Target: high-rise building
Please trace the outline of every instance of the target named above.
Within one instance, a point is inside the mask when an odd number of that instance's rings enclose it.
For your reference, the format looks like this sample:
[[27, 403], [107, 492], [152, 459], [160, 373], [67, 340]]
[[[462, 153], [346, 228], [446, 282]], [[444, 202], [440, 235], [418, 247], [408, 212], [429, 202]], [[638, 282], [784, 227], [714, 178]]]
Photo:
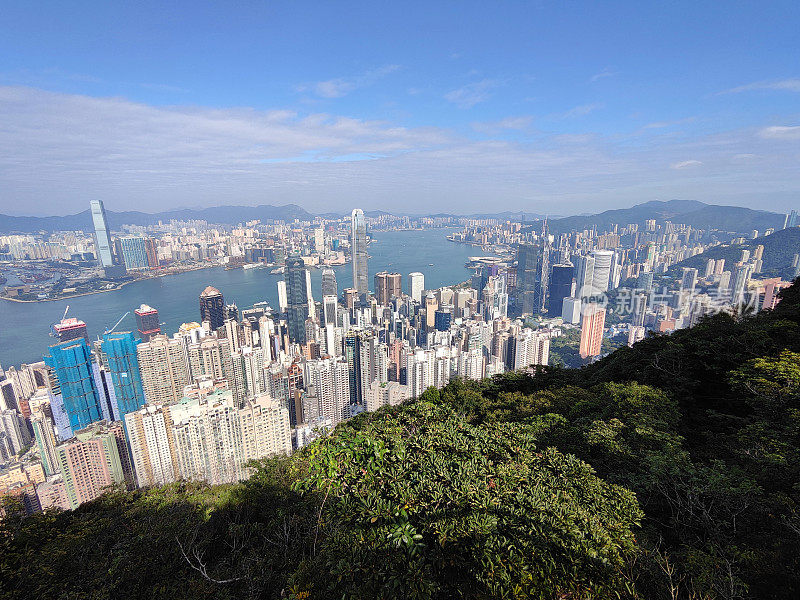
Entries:
[[581, 312], [582, 299], [575, 297], [565, 297], [562, 302], [562, 318], [564, 323], [575, 324], [580, 324]]
[[366, 227], [366, 223], [363, 211], [360, 209], [353, 209], [351, 217], [351, 253], [353, 273], [353, 288], [357, 290], [359, 294], [365, 294], [368, 290], [368, 261]]
[[135, 338], [132, 332], [114, 332], [104, 334], [101, 348], [114, 388], [118, 411], [117, 414], [121, 420], [127, 413], [137, 410], [146, 403], [145, 398], [137, 353], [137, 347], [142, 341]]
[[326, 268], [322, 270], [321, 279], [322, 296], [331, 296], [338, 297], [338, 288], [334, 269]]
[[295, 256], [286, 259], [284, 278], [287, 292], [287, 317], [289, 337], [290, 341], [302, 345], [306, 343], [306, 331], [305, 322], [309, 315], [309, 307], [308, 298], [309, 294], [306, 267], [302, 258]]
[[694, 293], [697, 281], [698, 271], [696, 268], [692, 268], [684, 267], [682, 271], [682, 275], [680, 287], [680, 291], [690, 295]]
[[65, 486], [70, 505], [73, 509], [83, 503], [94, 499], [101, 495], [106, 487], [113, 484], [121, 484], [125, 482], [125, 476], [122, 460], [119, 454], [120, 447], [117, 438], [103, 422], [94, 426], [76, 432], [76, 441], [56, 446], [56, 458]]
[[409, 287], [409, 295], [415, 302], [421, 303], [424, 289], [424, 275], [419, 272], [413, 272], [408, 275]]
[[600, 356], [604, 328], [606, 311], [597, 304], [589, 304], [584, 310], [581, 325], [581, 334], [579, 352], [581, 358]]
[[593, 280], [595, 260], [593, 256], [588, 255], [586, 256], [580, 256], [576, 258], [575, 273], [576, 282], [575, 291], [575, 296], [579, 298], [586, 298], [594, 295]]
[[116, 237], [117, 254], [127, 270], [142, 270], [150, 268], [145, 238], [135, 236]]
[[212, 286], [208, 286], [202, 292], [199, 299], [201, 322], [209, 321], [212, 331], [224, 326], [226, 312], [226, 308], [223, 296], [219, 290]]
[[59, 342], [66, 342], [79, 339], [83, 339], [89, 344], [89, 340], [87, 330], [87, 326], [85, 322], [76, 318], [63, 318], [59, 323], [52, 324], [53, 335], [59, 339]]
[[557, 264], [552, 267], [552, 271], [549, 284], [548, 317], [559, 317], [562, 313], [563, 299], [572, 296], [572, 286], [573, 282], [574, 266], [570, 264]]
[[285, 313], [288, 307], [286, 280], [280, 280], [277, 282], [278, 302], [279, 306], [279, 310], [281, 313]]
[[375, 296], [379, 305], [387, 306], [391, 300], [393, 298], [402, 296], [402, 285], [400, 273], [391, 273], [383, 271], [375, 274], [374, 278]]
[[610, 289], [612, 280], [611, 275], [612, 265], [614, 261], [614, 252], [609, 250], [594, 250], [590, 253], [594, 259], [594, 265], [592, 279], [592, 285], [598, 294], [606, 292]]
[[94, 229], [95, 246], [98, 260], [100, 264], [103, 268], [109, 268], [114, 266], [110, 233], [103, 202], [99, 200], [91, 200], [90, 206]]
[[57, 384], [60, 397], [72, 432], [82, 429], [103, 418], [104, 414], [100, 395], [95, 378], [92, 353], [84, 338], [59, 343], [49, 347], [50, 354], [44, 357], [45, 364], [50, 367]]
[[134, 310], [137, 325], [137, 329], [140, 339], [145, 342], [149, 341], [153, 336], [161, 333], [159, 315], [157, 310], [143, 303], [140, 307]]
[[521, 314], [528, 315], [540, 312], [537, 308], [537, 286], [541, 276], [541, 257], [540, 248], [533, 244], [519, 244], [517, 250], [517, 284], [516, 289], [517, 303], [521, 308]]
[[311, 410], [304, 409], [305, 422], [314, 417], [322, 417], [330, 419], [333, 426], [350, 417], [350, 375], [347, 360], [340, 358], [324, 358], [305, 362], [305, 378], [310, 392], [313, 388], [314, 405]]
[[137, 353], [145, 398], [148, 403], [164, 403], [180, 399], [183, 395], [184, 387], [189, 384], [189, 372], [183, 344], [179, 339], [170, 339], [163, 335], [156, 335], [148, 342], [143, 342], [137, 346]]
[[331, 325], [336, 326], [336, 321], [338, 304], [336, 296], [332, 295], [323, 295], [323, 303], [324, 323], [327, 325]]

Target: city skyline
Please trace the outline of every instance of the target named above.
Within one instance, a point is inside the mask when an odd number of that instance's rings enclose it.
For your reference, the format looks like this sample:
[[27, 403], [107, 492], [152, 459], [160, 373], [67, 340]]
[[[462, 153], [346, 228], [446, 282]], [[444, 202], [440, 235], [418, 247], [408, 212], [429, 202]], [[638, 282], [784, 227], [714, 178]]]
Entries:
[[480, 5], [344, 8], [306, 2], [282, 8], [246, 4], [224, 14], [188, 6], [166, 9], [139, 5], [110, 12], [103, 7], [77, 12], [53, 5], [44, 14], [30, 5], [7, 6], [8, 28], [0, 43], [0, 143], [13, 151], [0, 155], [1, 213], [45, 215], [78, 212], [88, 199], [104, 200], [107, 210], [295, 203], [312, 212], [343, 211], [355, 203], [365, 210], [402, 208], [417, 215], [433, 208], [459, 213], [484, 212], [485, 207], [553, 214], [578, 214], [653, 200], [688, 199], [789, 212], [800, 193], [796, 159], [800, 133], [796, 106], [800, 82], [796, 64], [798, 5], [781, 1], [761, 7], [676, 4], [654, 9], [629, 2], [613, 6]]

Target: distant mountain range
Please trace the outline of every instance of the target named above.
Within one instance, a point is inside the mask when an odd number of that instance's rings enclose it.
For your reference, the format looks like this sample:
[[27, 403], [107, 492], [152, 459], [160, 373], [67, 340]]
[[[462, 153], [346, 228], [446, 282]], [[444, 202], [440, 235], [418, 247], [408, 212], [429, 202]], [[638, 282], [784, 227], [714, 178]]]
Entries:
[[608, 210], [594, 215], [568, 217], [551, 221], [550, 230], [556, 233], [565, 233], [575, 230], [579, 231], [595, 227], [600, 231], [606, 230], [613, 225], [642, 224], [647, 220], [654, 219], [661, 221], [668, 220], [701, 229], [713, 228], [740, 233], [749, 233], [755, 229], [762, 232], [769, 228], [783, 227], [784, 215], [776, 213], [733, 206], [717, 205], [710, 205], [702, 202], [689, 200], [671, 200], [669, 201], [651, 201], [625, 209]]
[[[771, 227], [780, 228], [784, 218], [782, 214], [731, 206], [712, 205], [690, 200], [673, 200], [665, 202], [651, 201], [628, 208], [604, 211], [598, 214], [563, 217], [549, 216], [550, 230], [557, 233], [594, 228], [602, 231], [616, 224], [622, 226], [631, 223], [643, 224], [647, 219], [668, 220], [705, 229], [712, 227], [732, 232], [749, 233], [754, 229], [763, 231]], [[151, 225], [172, 220], [204, 220], [210, 223], [232, 225], [253, 220], [309, 220], [317, 216], [294, 204], [286, 205], [228, 206], [176, 209], [158, 213], [147, 213], [135, 211], [118, 212], [107, 211], [110, 228], [118, 231], [122, 225]], [[92, 227], [90, 210], [78, 214], [46, 217], [0, 215], [0, 232], [31, 233], [41, 231], [74, 230], [90, 231]], [[465, 217], [479, 219], [495, 218], [500, 219], [533, 221], [543, 219], [546, 215], [514, 211], [458, 215], [450, 213], [439, 213], [423, 216], [440, 217]], [[388, 214], [399, 214], [383, 211], [366, 211], [366, 215], [372, 217]], [[335, 212], [318, 215], [329, 218], [339, 218], [347, 215]]]

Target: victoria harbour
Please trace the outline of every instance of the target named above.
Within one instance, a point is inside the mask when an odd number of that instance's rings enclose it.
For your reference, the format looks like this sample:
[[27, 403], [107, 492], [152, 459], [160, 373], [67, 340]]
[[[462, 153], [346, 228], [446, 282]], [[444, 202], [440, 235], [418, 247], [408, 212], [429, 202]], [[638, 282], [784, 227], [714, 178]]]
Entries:
[[[95, 339], [130, 311], [117, 327], [118, 331], [136, 329], [132, 310], [144, 303], [156, 307], [163, 322], [162, 329], [170, 335], [183, 323], [200, 319], [197, 312], [198, 296], [207, 285], [218, 287], [228, 303], [236, 303], [241, 310], [264, 300], [277, 310], [277, 283], [284, 277], [280, 274], [272, 274], [269, 269], [238, 269], [226, 270], [222, 267], [213, 267], [170, 276], [153, 278], [134, 282], [118, 290], [49, 302], [0, 302], [0, 364], [8, 365], [40, 361], [55, 339], [49, 336], [49, 324], [60, 320], [69, 305], [69, 314], [86, 322], [90, 339]], [[409, 272], [418, 271], [424, 273], [426, 288], [432, 289], [465, 281], [472, 274], [464, 265], [469, 257], [481, 253], [479, 249], [466, 245], [449, 242], [445, 236], [454, 230], [449, 228], [374, 232], [369, 249], [369, 285], [375, 273], [385, 270], [399, 272], [405, 278]], [[340, 292], [352, 284], [351, 264], [334, 267]], [[311, 274], [314, 299], [321, 300], [321, 269], [312, 269]]]

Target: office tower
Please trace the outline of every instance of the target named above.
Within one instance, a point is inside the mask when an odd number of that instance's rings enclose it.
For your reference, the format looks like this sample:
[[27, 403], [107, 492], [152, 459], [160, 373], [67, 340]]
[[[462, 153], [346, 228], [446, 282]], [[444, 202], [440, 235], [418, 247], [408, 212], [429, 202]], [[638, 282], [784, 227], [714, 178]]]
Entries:
[[117, 257], [119, 257], [127, 270], [144, 270], [150, 267], [146, 245], [144, 238], [136, 236], [126, 236], [116, 238]]
[[559, 317], [562, 313], [563, 299], [572, 296], [572, 287], [574, 270], [574, 266], [570, 264], [557, 264], [553, 266], [549, 284], [548, 317]]
[[641, 271], [637, 278], [636, 289], [648, 292], [652, 290], [653, 284], [653, 273], [648, 271]]
[[58, 323], [53, 324], [52, 328], [54, 337], [58, 338], [60, 342], [66, 342], [79, 339], [84, 339], [88, 344], [89, 342], [86, 323], [76, 318], [64, 318]]
[[415, 302], [421, 303], [422, 299], [422, 294], [424, 290], [424, 275], [419, 272], [413, 272], [408, 275], [409, 287], [409, 295]]
[[360, 209], [353, 209], [351, 217], [351, 253], [353, 273], [353, 287], [360, 295], [368, 292], [368, 261], [366, 227], [366, 223], [363, 211]]
[[81, 504], [94, 499], [101, 495], [106, 487], [113, 484], [124, 484], [125, 478], [117, 438], [103, 423], [76, 432], [76, 440], [56, 447], [56, 458], [65, 486], [70, 507], [74, 509]]
[[438, 303], [435, 296], [432, 292], [428, 292], [425, 299], [426, 321], [425, 325], [427, 330], [433, 329], [435, 326], [435, 312], [438, 307]]
[[278, 300], [279, 308], [279, 312], [284, 313], [286, 312], [288, 307], [287, 292], [286, 284], [285, 280], [280, 280], [277, 282]]
[[590, 304], [584, 309], [581, 325], [581, 333], [579, 351], [581, 358], [600, 356], [602, 342], [606, 311], [598, 305], [594, 304]]
[[794, 227], [798, 225], [798, 220], [797, 218], [798, 214], [796, 210], [792, 210], [786, 217], [785, 224], [784, 228]]
[[324, 229], [320, 227], [314, 230], [314, 243], [315, 251], [319, 253], [324, 253], [325, 249], [325, 234]]
[[348, 376], [350, 405], [359, 406], [363, 406], [363, 398], [364, 380], [368, 378], [368, 366], [365, 370], [365, 364], [364, 355], [367, 351], [366, 346], [366, 336], [362, 331], [349, 331], [345, 338], [344, 345], [345, 358], [348, 366]]
[[224, 299], [222, 294], [219, 290], [212, 286], [208, 286], [202, 292], [199, 299], [201, 322], [209, 321], [211, 330], [214, 331], [223, 326], [226, 316]]
[[379, 305], [387, 306], [391, 299], [402, 296], [401, 273], [391, 273], [384, 271], [375, 274], [374, 281], [375, 296]]
[[435, 312], [434, 326], [437, 331], [449, 331], [452, 320], [452, 307], [440, 307]]
[[631, 299], [631, 313], [633, 326], [644, 326], [648, 307], [648, 294], [642, 293], [634, 293]]
[[337, 297], [334, 295], [323, 295], [323, 303], [324, 323], [327, 325], [331, 325], [336, 326], [336, 319], [338, 306]]
[[592, 250], [591, 255], [594, 259], [594, 265], [592, 279], [592, 285], [598, 294], [606, 292], [610, 289], [611, 279], [611, 270], [614, 259], [614, 252], [606, 250]]
[[101, 405], [101, 397], [95, 379], [91, 350], [83, 338], [59, 343], [49, 347], [50, 354], [44, 357], [44, 361], [50, 368], [57, 382], [57, 389], [53, 392], [59, 395], [72, 432], [82, 429], [103, 418], [103, 409]]
[[291, 342], [303, 345], [307, 342], [305, 323], [309, 315], [307, 280], [307, 272], [303, 259], [297, 256], [286, 259], [284, 278], [286, 283], [287, 299], [287, 317], [289, 338]]
[[594, 272], [595, 260], [592, 255], [577, 257], [575, 268], [575, 277], [576, 281], [575, 290], [575, 296], [579, 298], [585, 298], [594, 295], [593, 278]]
[[99, 200], [91, 200], [90, 206], [94, 229], [95, 246], [99, 263], [103, 268], [113, 267], [114, 263], [112, 253], [111, 238], [103, 202]]
[[682, 270], [682, 275], [680, 287], [680, 291], [690, 294], [690, 295], [694, 293], [697, 280], [698, 272], [696, 268], [690, 268], [684, 267]]
[[156, 335], [148, 342], [140, 343], [137, 347], [137, 353], [144, 392], [147, 403], [164, 403], [175, 400], [179, 400], [183, 395], [184, 387], [190, 383], [187, 360], [184, 354], [184, 346], [181, 340], [168, 338], [163, 335]]
[[158, 311], [155, 309], [143, 303], [140, 307], [134, 310], [137, 325], [137, 329], [140, 339], [145, 342], [149, 341], [153, 336], [161, 333]]
[[320, 416], [331, 420], [332, 427], [350, 417], [350, 374], [347, 360], [340, 358], [325, 358], [305, 362], [305, 377], [309, 392], [313, 389], [314, 403], [315, 405], [311, 411], [304, 410], [305, 421], [308, 422], [310, 418]]
[[536, 294], [537, 281], [540, 275], [541, 265], [541, 259], [539, 249], [536, 245], [530, 244], [519, 244], [517, 251], [517, 288], [518, 305], [521, 306], [521, 311], [523, 315], [529, 315], [538, 313]]
[[145, 404], [145, 398], [137, 353], [137, 347], [142, 341], [135, 338], [132, 332], [104, 333], [101, 349], [105, 358], [105, 363], [112, 380], [117, 404], [117, 415], [121, 420], [128, 413], [136, 410]]
[[338, 288], [334, 269], [326, 268], [322, 270], [321, 279], [322, 296], [329, 296], [338, 297]]

